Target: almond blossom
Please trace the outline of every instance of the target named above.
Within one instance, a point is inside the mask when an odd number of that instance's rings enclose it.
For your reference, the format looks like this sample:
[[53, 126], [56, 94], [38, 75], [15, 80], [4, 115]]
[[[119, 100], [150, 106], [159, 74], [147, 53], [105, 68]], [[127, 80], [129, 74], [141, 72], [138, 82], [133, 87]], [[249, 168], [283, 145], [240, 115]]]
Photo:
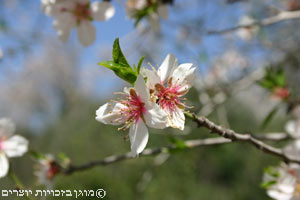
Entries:
[[14, 157], [19, 157], [26, 153], [28, 149], [28, 141], [24, 138], [21, 136], [17, 135], [13, 135], [15, 131], [15, 126], [13, 122], [9, 119], [5, 118], [1, 118], [3, 119], [0, 119], [0, 178], [6, 176], [9, 170], [9, 160], [7, 159]]
[[39, 184], [44, 185], [48, 188], [50, 189], [53, 184], [52, 183], [54, 176], [60, 173], [60, 169], [56, 162], [55, 161], [53, 156], [51, 155], [45, 155], [45, 157], [39, 159], [38, 165], [36, 167], [35, 175], [37, 176]]
[[292, 120], [288, 121], [285, 127], [286, 132], [293, 138], [296, 139], [300, 139], [300, 120]]
[[111, 18], [114, 14], [115, 10], [111, 3], [106, 1], [100, 2], [98, 1], [91, 3], [90, 0], [42, 0], [42, 8], [45, 14], [54, 18], [53, 26], [54, 26], [60, 39], [64, 42], [68, 40], [70, 33], [73, 28], [77, 28], [77, 34], [80, 41], [82, 45], [87, 46], [92, 44], [96, 38], [96, 31], [94, 26], [91, 22], [95, 20], [100, 21], [105, 21]]
[[167, 115], [159, 106], [154, 103], [150, 101], [150, 95], [146, 87], [144, 79], [140, 74], [135, 83], [134, 88], [125, 88], [123, 93], [119, 93], [127, 98], [123, 100], [115, 101], [111, 104], [107, 103], [101, 106], [96, 112], [96, 120], [97, 120], [105, 124], [118, 125], [125, 124], [118, 130], [125, 130], [129, 128], [129, 137], [131, 145], [131, 151], [133, 156], [137, 155], [143, 151], [148, 141], [148, 131], [147, 126], [154, 128], [161, 129], [165, 128], [167, 125]]
[[184, 129], [184, 125], [185, 121], [184, 111], [185, 107], [189, 107], [182, 101], [186, 100], [183, 97], [188, 91], [191, 86], [194, 79], [194, 74], [195, 68], [192, 63], [188, 63], [182, 64], [178, 66], [178, 61], [176, 57], [169, 53], [157, 71], [156, 71], [153, 66], [153, 70], [149, 70], [144, 68], [142, 72], [147, 79], [147, 86], [150, 90], [151, 96], [152, 101], [157, 103], [160, 107], [168, 113], [168, 126], [182, 130]]
[[289, 164], [289, 165], [282, 163], [279, 167], [275, 168], [270, 172], [264, 174], [264, 184], [267, 184], [267, 193], [270, 198], [277, 200], [296, 200], [300, 199], [300, 169], [299, 165], [295, 164]]
[[158, 0], [128, 0], [126, 4], [126, 12], [128, 17], [131, 18], [139, 20], [138, 18], [140, 17], [140, 13], [144, 12], [147, 8], [152, 7], [153, 7], [153, 9], [146, 17], [151, 29], [155, 32], [159, 32], [160, 26], [160, 18], [167, 19], [168, 17], [168, 9], [167, 5], [162, 3]]

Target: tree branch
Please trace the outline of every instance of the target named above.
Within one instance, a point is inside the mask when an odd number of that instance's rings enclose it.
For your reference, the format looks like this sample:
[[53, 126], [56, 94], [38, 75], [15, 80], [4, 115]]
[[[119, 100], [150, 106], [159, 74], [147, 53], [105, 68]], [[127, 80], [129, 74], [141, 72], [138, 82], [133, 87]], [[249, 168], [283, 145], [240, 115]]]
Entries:
[[279, 149], [269, 145], [261, 141], [249, 134], [239, 134], [232, 130], [224, 128], [215, 124], [211, 121], [207, 119], [204, 117], [199, 117], [197, 116], [193, 113], [185, 113], [185, 116], [190, 119], [197, 123], [199, 127], [204, 127], [208, 129], [213, 133], [217, 134], [225, 138], [229, 139], [233, 141], [241, 142], [245, 142], [253, 145], [260, 150], [269, 154], [276, 156], [280, 158], [285, 162], [289, 163], [291, 162], [300, 164], [300, 159], [285, 154], [282, 149]]
[[207, 34], [209, 35], [224, 34], [236, 31], [243, 28], [251, 28], [257, 26], [261, 26], [259, 27], [272, 25], [274, 24], [289, 20], [296, 19], [300, 19], [300, 11], [283, 11], [285, 12], [280, 12], [280, 13], [274, 16], [260, 20], [261, 21], [256, 21], [239, 25], [226, 29], [220, 30], [216, 30], [208, 31]]
[[[115, 155], [107, 157], [101, 160], [92, 161], [86, 164], [75, 166], [76, 165], [71, 165], [67, 168], [62, 170], [63, 174], [69, 175], [75, 172], [82, 171], [98, 166], [104, 166], [118, 162], [125, 160], [133, 159], [132, 155], [129, 151], [128, 153], [120, 155]], [[205, 139], [189, 140], [184, 142], [184, 144], [185, 148], [190, 149], [197, 147], [204, 146], [212, 146], [216, 145], [225, 144], [232, 142], [230, 139], [222, 138], [208, 138], [210, 139]], [[146, 149], [140, 154], [139, 155], [140, 157], [147, 156], [155, 155], [161, 153], [167, 153], [173, 150], [179, 149], [177, 148], [179, 147], [174, 144], [175, 145], [170, 145], [166, 147], [154, 148], [150, 149]]]

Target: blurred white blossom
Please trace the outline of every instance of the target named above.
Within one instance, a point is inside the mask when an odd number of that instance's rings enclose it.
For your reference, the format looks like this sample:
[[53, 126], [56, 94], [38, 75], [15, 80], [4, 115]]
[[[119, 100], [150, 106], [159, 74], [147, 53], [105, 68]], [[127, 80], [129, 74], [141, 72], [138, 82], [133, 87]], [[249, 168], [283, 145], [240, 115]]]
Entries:
[[[236, 33], [241, 39], [246, 40], [250, 40], [258, 33], [259, 29], [257, 26], [251, 26], [244, 28], [240, 28]], [[246, 25], [251, 24], [256, 21], [251, 17], [246, 15], [240, 18], [239, 25]]]
[[131, 18], [135, 19], [139, 18], [142, 12], [146, 12], [146, 9], [152, 8], [151, 12], [150, 10], [146, 17], [151, 29], [155, 32], [159, 32], [160, 28], [160, 18], [167, 19], [168, 17], [168, 9], [167, 5], [161, 3], [157, 0], [127, 0], [126, 7], [126, 12], [128, 17]]
[[38, 164], [35, 166], [35, 170], [34, 174], [36, 175], [38, 179], [38, 183], [42, 185], [45, 185], [47, 189], [51, 189], [53, 185], [53, 180], [54, 176], [60, 173], [60, 169], [56, 163], [55, 162], [53, 155], [48, 154], [38, 160]]
[[13, 122], [9, 119], [5, 118], [1, 118], [3, 119], [0, 119], [0, 178], [6, 176], [9, 170], [9, 160], [7, 159], [14, 157], [19, 157], [26, 153], [28, 149], [28, 142], [24, 137], [17, 135], [13, 135], [15, 131], [15, 126]]
[[270, 198], [277, 200], [298, 200], [300, 197], [300, 169], [299, 165], [295, 164], [290, 164], [288, 165], [283, 163], [278, 167], [276, 168], [272, 168], [266, 171], [263, 178], [264, 184], [267, 188], [267, 193]]
[[100, 21], [105, 21], [109, 19], [114, 15], [115, 11], [114, 7], [112, 6], [110, 2], [104, 1], [102, 2], [98, 1], [91, 3], [90, 0], [42, 0], [42, 9], [46, 15], [54, 17], [53, 25], [56, 30], [59, 37], [64, 43], [69, 39], [70, 32], [73, 28], [77, 28], [77, 32], [79, 40], [83, 46], [88, 46], [92, 44], [96, 38], [96, 31], [94, 26], [91, 22], [95, 20]]

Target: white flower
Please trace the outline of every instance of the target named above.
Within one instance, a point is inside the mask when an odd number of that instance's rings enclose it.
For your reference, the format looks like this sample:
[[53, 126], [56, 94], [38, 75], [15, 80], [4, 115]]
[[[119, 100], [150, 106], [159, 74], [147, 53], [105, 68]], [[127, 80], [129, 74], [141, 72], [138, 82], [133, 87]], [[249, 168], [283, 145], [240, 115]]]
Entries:
[[167, 125], [167, 114], [158, 106], [154, 103], [150, 101], [150, 95], [146, 87], [143, 77], [139, 75], [135, 83], [134, 88], [125, 88], [123, 94], [126, 98], [125, 100], [121, 100], [116, 102], [112, 105], [107, 103], [101, 106], [96, 112], [96, 120], [97, 120], [105, 124], [119, 125], [124, 124], [124, 125], [121, 129], [125, 130], [129, 127], [129, 137], [131, 144], [131, 151], [134, 157], [135, 156], [142, 152], [146, 146], [148, 139], [148, 131], [146, 125], [153, 128], [164, 129]]
[[105, 21], [111, 18], [114, 14], [115, 10], [111, 3], [106, 1], [100, 2], [96, 2], [90, 3], [90, 0], [42, 0], [42, 8], [45, 14], [54, 18], [53, 26], [57, 31], [58, 36], [64, 43], [69, 39], [70, 32], [73, 28], [77, 28], [77, 32], [79, 40], [83, 46], [87, 46], [91, 45], [94, 41], [96, 36], [96, 31], [94, 26], [91, 22], [94, 20], [101, 21]]
[[60, 169], [56, 163], [53, 156], [51, 155], [45, 155], [45, 158], [40, 158], [37, 167], [36, 165], [36, 170], [34, 174], [36, 175], [38, 179], [38, 183], [45, 186], [50, 189], [51, 188], [53, 184], [52, 181], [55, 175], [58, 175], [56, 174], [60, 173]]
[[8, 158], [15, 157], [19, 157], [26, 153], [28, 148], [28, 141], [24, 138], [22, 136], [16, 135], [13, 136], [15, 130], [15, 126], [13, 122], [9, 119], [5, 118], [1, 118], [3, 119], [0, 119], [0, 178], [1, 178], [7, 175], [9, 168], [9, 163]]
[[293, 138], [296, 139], [300, 139], [300, 120], [290, 120], [292, 121], [288, 121], [285, 127], [286, 132]]
[[126, 12], [128, 17], [131, 18], [137, 18], [140, 12], [152, 6], [154, 7], [153, 11], [146, 16], [148, 22], [151, 28], [154, 32], [159, 32], [160, 28], [160, 18], [167, 19], [168, 17], [168, 6], [165, 4], [160, 3], [158, 0], [128, 0], [126, 6]]
[[[248, 28], [241, 28], [236, 32], [239, 37], [244, 40], [250, 40], [257, 34], [259, 30], [257, 26], [252, 26]], [[251, 17], [249, 16], [244, 16], [240, 19], [239, 24], [240, 25], [246, 25], [251, 24], [256, 21]]]
[[181, 101], [186, 99], [181, 97], [186, 94], [191, 86], [194, 79], [194, 72], [196, 68], [190, 63], [182, 64], [178, 66], [178, 61], [172, 54], [168, 54], [167, 56], [157, 71], [153, 67], [153, 70], [150, 70], [143, 68], [142, 74], [147, 78], [147, 86], [150, 90], [151, 96], [153, 101], [157, 103], [163, 109], [168, 113], [168, 126], [182, 130], [184, 129], [185, 116], [184, 115], [184, 108], [188, 107]]
[[272, 172], [266, 173], [264, 175], [264, 182], [268, 184], [269, 184], [267, 191], [268, 196], [276, 200], [299, 200], [300, 196], [300, 169], [299, 165], [293, 164], [287, 165], [283, 163], [278, 167], [273, 169]]

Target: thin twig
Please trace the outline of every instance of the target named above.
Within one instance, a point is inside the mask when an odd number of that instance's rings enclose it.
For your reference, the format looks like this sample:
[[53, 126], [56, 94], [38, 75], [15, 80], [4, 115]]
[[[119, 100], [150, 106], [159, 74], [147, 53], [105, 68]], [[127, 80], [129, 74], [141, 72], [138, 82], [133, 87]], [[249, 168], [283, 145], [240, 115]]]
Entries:
[[186, 117], [189, 118], [198, 124], [199, 127], [204, 127], [208, 129], [213, 133], [217, 134], [225, 138], [229, 139], [233, 141], [241, 142], [245, 142], [253, 145], [260, 150], [269, 154], [274, 155], [281, 158], [284, 162], [290, 163], [291, 162], [300, 164], [300, 159], [285, 154], [282, 149], [279, 149], [269, 145], [261, 141], [249, 134], [240, 134], [235, 132], [235, 131], [228, 129], [222, 127], [217, 125], [211, 121], [204, 117], [199, 117], [193, 113], [185, 113]]
[[[115, 155], [107, 157], [101, 160], [92, 161], [86, 164], [75, 166], [76, 165], [71, 165], [66, 169], [63, 170], [63, 173], [68, 175], [74, 173], [74, 172], [83, 171], [98, 166], [104, 166], [118, 162], [125, 160], [133, 159], [134, 158], [130, 152], [128, 152], [128, 153], [120, 155]], [[205, 146], [210, 146], [224, 144], [230, 143], [231, 141], [230, 139], [222, 138], [208, 138], [210, 139], [205, 139], [189, 140], [184, 142], [184, 149], [191, 149], [196, 147]], [[154, 155], [161, 153], [167, 153], [178, 148], [176, 145], [168, 145], [170, 146], [162, 147], [158, 148], [146, 149], [140, 154], [139, 155], [140, 157]]]
[[268, 18], [263, 19], [259, 21], [255, 21], [248, 23], [237, 25], [237, 26], [226, 29], [220, 30], [216, 30], [208, 31], [207, 34], [210, 35], [220, 34], [224, 34], [236, 31], [240, 29], [247, 28], [251, 28], [257, 26], [261, 26], [259, 27], [272, 25], [274, 24], [289, 20], [296, 19], [300, 19], [300, 11], [283, 11], [276, 15]]

